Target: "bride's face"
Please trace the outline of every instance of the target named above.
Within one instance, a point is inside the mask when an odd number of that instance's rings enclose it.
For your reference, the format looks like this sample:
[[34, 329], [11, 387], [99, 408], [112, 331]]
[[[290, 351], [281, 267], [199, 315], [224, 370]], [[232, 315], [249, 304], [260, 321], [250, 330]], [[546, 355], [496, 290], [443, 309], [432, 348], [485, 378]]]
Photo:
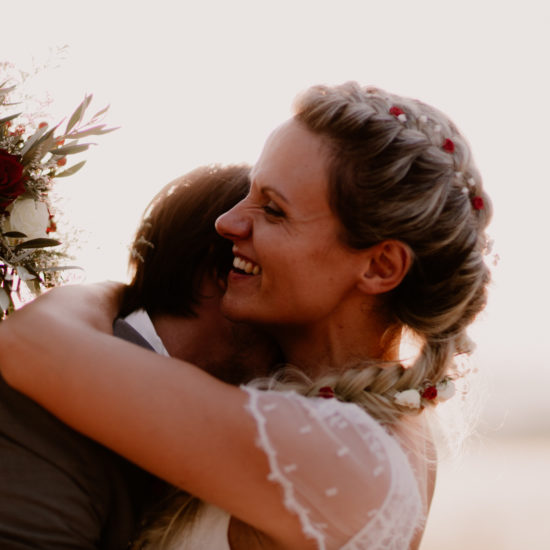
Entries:
[[315, 323], [329, 317], [356, 285], [358, 269], [360, 259], [357, 252], [344, 245], [339, 238], [341, 227], [328, 202], [328, 184], [326, 167], [328, 152], [325, 142], [292, 118], [275, 130], [268, 139], [258, 161], [251, 172], [251, 187], [248, 196], [217, 220], [216, 227], [221, 235], [233, 241], [235, 259], [222, 304], [223, 313], [235, 320], [273, 324], [303, 324]]

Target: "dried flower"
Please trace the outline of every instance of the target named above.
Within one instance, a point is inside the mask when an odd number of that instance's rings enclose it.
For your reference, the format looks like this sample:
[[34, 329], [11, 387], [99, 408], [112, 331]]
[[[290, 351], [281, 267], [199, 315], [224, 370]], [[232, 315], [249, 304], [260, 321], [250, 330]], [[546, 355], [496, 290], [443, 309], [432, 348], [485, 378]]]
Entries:
[[455, 149], [455, 145], [453, 141], [447, 138], [444, 142], [442, 146], [443, 150], [444, 150], [449, 153], [454, 153]]
[[318, 392], [318, 396], [327, 399], [336, 397], [333, 388], [329, 386], [325, 386], [320, 388]]
[[426, 400], [434, 400], [438, 395], [438, 391], [436, 387], [434, 386], [429, 386], [424, 389], [424, 390], [421, 395], [422, 398]]
[[421, 397], [420, 392], [415, 389], [409, 389], [404, 391], [396, 393], [394, 397], [395, 402], [399, 405], [414, 409], [420, 408], [421, 404]]
[[456, 391], [455, 385], [453, 381], [449, 379], [446, 379], [438, 384], [437, 383], [438, 401], [445, 401], [451, 398], [455, 395]]
[[482, 210], [484, 207], [484, 202], [482, 197], [480, 196], [476, 196], [472, 198], [472, 205], [475, 210]]

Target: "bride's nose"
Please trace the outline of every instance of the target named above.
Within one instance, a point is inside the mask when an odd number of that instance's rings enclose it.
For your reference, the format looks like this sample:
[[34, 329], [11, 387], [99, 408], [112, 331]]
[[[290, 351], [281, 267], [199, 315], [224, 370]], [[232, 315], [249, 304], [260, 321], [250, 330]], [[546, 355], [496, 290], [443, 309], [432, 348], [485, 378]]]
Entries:
[[251, 231], [251, 221], [250, 216], [247, 216], [245, 212], [241, 201], [234, 206], [234, 207], [217, 218], [215, 225], [216, 231], [223, 237], [232, 240], [243, 239], [249, 236]]

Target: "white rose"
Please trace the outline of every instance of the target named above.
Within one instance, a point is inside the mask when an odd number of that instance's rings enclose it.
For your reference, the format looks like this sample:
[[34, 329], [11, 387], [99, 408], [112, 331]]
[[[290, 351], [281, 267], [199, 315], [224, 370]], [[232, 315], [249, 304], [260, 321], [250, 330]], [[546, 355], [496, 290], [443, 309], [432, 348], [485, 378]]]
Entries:
[[408, 407], [414, 409], [419, 408], [421, 404], [421, 397], [420, 392], [414, 389], [410, 389], [402, 392], [397, 392], [394, 397], [396, 403], [400, 405]]
[[34, 199], [17, 199], [12, 205], [10, 209], [10, 215], [8, 225], [9, 231], [17, 231], [25, 234], [30, 239], [44, 237], [47, 235], [46, 230], [49, 225], [49, 214], [47, 206], [44, 202], [35, 201]]
[[455, 395], [456, 389], [454, 384], [452, 380], [446, 380], [436, 385], [437, 391], [437, 397], [439, 401], [445, 401], [451, 398]]

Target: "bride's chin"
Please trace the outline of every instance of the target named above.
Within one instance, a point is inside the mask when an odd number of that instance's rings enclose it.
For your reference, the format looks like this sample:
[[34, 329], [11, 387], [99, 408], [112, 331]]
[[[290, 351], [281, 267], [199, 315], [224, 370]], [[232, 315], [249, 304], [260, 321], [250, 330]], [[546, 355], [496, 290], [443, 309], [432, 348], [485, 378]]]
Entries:
[[247, 314], [248, 309], [241, 301], [234, 299], [226, 293], [222, 299], [220, 306], [220, 310], [223, 316], [224, 316], [231, 321], [236, 322], [253, 322], [253, 320], [250, 320]]

